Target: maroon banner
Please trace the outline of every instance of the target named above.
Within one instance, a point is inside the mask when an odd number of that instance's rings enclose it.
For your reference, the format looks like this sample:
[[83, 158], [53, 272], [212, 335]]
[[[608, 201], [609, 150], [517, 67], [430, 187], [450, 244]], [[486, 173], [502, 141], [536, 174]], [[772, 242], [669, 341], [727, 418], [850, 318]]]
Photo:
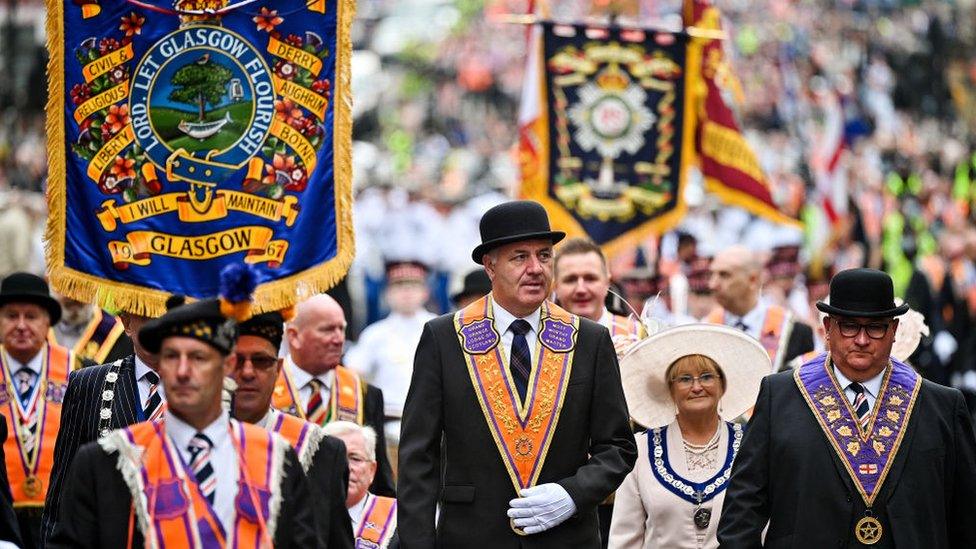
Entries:
[[[770, 185], [753, 150], [742, 134], [734, 113], [723, 96], [738, 91], [738, 83], [724, 53], [722, 40], [713, 39], [696, 39], [689, 44], [688, 61], [689, 72], [700, 77], [700, 84], [690, 87], [689, 100], [695, 102], [697, 119], [695, 135], [695, 151], [708, 191], [717, 195], [726, 203], [742, 207], [755, 214], [780, 223], [800, 224], [797, 220], [781, 212], [773, 199]], [[684, 26], [713, 31], [721, 30], [721, 14], [710, 0], [685, 0], [683, 10]]]

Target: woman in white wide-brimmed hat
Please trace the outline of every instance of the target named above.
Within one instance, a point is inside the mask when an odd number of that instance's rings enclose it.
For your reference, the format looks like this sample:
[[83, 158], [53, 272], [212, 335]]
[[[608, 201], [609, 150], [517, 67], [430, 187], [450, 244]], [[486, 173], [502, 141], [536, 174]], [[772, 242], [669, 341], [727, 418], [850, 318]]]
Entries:
[[717, 325], [693, 324], [669, 329], [654, 335], [635, 345], [621, 360], [622, 380], [632, 420], [650, 429], [636, 436], [639, 455], [635, 467], [617, 490], [609, 539], [609, 548], [634, 548], [701, 549], [718, 547], [716, 531], [729, 474], [742, 437], [743, 426], [729, 422], [754, 406], [761, 379], [772, 368], [767, 353], [757, 341], [737, 329]]

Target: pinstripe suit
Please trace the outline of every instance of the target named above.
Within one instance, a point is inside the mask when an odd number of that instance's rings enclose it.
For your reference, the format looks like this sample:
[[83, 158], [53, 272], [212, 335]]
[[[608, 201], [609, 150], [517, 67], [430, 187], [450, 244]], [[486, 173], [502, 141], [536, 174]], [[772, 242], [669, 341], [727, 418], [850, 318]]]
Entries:
[[[107, 374], [114, 365], [105, 364], [77, 370], [71, 373], [62, 408], [61, 426], [56, 443], [53, 468], [42, 520], [42, 547], [53, 531], [59, 516], [62, 495], [71, 465], [79, 448], [84, 444], [99, 439], [99, 413], [102, 406], [102, 396]], [[115, 386], [109, 429], [116, 429], [140, 422], [142, 411], [135, 376], [135, 358], [133, 354], [122, 359]]]

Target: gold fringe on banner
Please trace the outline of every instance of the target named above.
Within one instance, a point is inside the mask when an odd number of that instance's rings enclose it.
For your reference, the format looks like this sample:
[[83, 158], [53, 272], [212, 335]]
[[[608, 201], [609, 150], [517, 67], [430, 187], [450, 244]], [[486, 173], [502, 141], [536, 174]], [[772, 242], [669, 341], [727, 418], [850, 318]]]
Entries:
[[[169, 292], [101, 278], [65, 266], [65, 239], [67, 186], [64, 108], [65, 73], [64, 58], [64, 1], [60, 0], [47, 0], [48, 98], [46, 109], [47, 151], [49, 164], [47, 198], [49, 212], [45, 232], [45, 251], [48, 277], [53, 288], [60, 293], [74, 299], [118, 311], [153, 317], [164, 313]], [[345, 276], [353, 260], [355, 248], [352, 220], [351, 101], [351, 58], [352, 48], [350, 30], [355, 11], [355, 0], [337, 0], [336, 61], [334, 89], [333, 165], [337, 246], [336, 257], [288, 277], [261, 284], [256, 289], [252, 309], [254, 314], [285, 309], [310, 296], [330, 289]]]

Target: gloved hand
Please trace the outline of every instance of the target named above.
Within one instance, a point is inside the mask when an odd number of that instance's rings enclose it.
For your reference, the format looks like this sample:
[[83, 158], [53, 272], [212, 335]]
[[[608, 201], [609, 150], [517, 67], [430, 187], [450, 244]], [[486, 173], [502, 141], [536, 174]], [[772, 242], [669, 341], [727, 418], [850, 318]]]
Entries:
[[935, 335], [933, 343], [933, 350], [943, 364], [947, 364], [958, 348], [958, 344], [953, 336], [948, 331], [941, 331]]
[[560, 524], [572, 516], [576, 511], [576, 505], [563, 487], [555, 483], [548, 483], [520, 490], [520, 497], [510, 501], [510, 508], [506, 514], [513, 520], [515, 526], [522, 529], [527, 534], [536, 534], [552, 528]]

